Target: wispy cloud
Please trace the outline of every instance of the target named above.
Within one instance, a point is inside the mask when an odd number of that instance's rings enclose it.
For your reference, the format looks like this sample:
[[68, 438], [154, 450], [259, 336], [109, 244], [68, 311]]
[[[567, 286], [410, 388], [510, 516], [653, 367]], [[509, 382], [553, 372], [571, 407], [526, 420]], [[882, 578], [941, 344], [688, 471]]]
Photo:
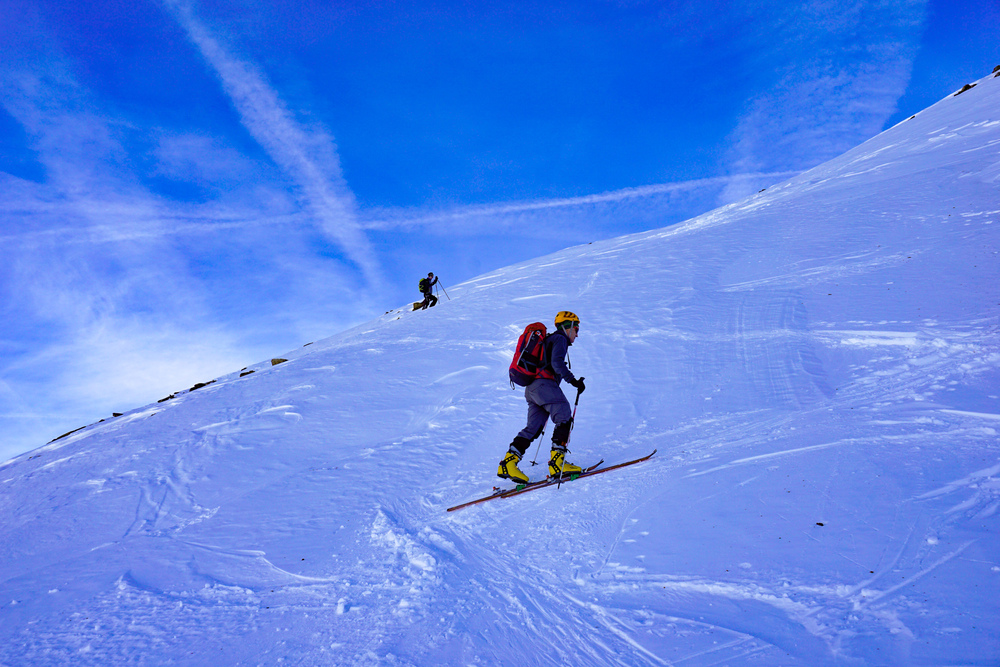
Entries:
[[[613, 212], [618, 215], [633, 216], [650, 209], [663, 214], [677, 198], [702, 196], [735, 184], [771, 185], [795, 176], [799, 171], [745, 173], [622, 189], [582, 196], [435, 209], [370, 209], [357, 212], [358, 225], [364, 230], [382, 232], [427, 230], [437, 234], [471, 234], [519, 227], [520, 233], [530, 233], [523, 227], [529, 217], [556, 214], [586, 216]], [[260, 202], [245, 206], [215, 201], [202, 204], [173, 203], [159, 207], [133, 200], [113, 202], [85, 198], [74, 202], [74, 209], [89, 209], [88, 218], [113, 221], [99, 223], [62, 225], [57, 222], [39, 229], [0, 234], [0, 243], [37, 244], [57, 236], [64, 245], [109, 243], [160, 237], [187, 236], [266, 227], [296, 227], [305, 221], [302, 213], [285, 207], [261, 211]], [[0, 203], [0, 214], [7, 218], [65, 219], [66, 205], [51, 200], [42, 186], [0, 174], [0, 194], [7, 194]], [[194, 156], [185, 150], [168, 160], [168, 170], [176, 166], [188, 178], [202, 170], [221, 168], [193, 164]], [[149, 225], [153, 219], [162, 224]]]
[[[757, 3], [744, 10], [749, 17], [761, 12], [783, 17], [780, 21], [766, 21], [756, 39], [761, 42], [758, 52], [772, 54], [761, 61], [775, 64], [773, 84], [748, 102], [747, 110], [731, 135], [727, 169], [734, 173], [783, 170], [804, 170], [840, 154], [881, 131], [907, 87], [925, 19], [927, 0], [894, 0], [889, 2], [817, 0], [799, 5]], [[754, 186], [736, 180], [722, 192], [719, 203], [728, 203], [751, 193]], [[786, 51], [793, 60], [784, 63]]]
[[369, 281], [378, 282], [378, 264], [370, 245], [357, 221], [355, 199], [343, 177], [334, 140], [327, 132], [317, 127], [306, 128], [298, 123], [262, 74], [249, 63], [234, 57], [195, 15], [190, 3], [179, 0], [164, 0], [202, 55], [218, 75], [228, 96], [237, 110], [245, 127], [268, 153], [297, 183], [304, 201], [316, 217], [323, 231], [339, 245], [351, 260], [364, 271]]
[[665, 211], [665, 199], [675, 196], [723, 188], [736, 181], [773, 184], [797, 175], [799, 171], [777, 171], [748, 173], [629, 188], [575, 197], [547, 199], [479, 206], [465, 206], [435, 211], [419, 210], [377, 210], [364, 213], [362, 225], [367, 229], [382, 231], [424, 228], [436, 228], [436, 233], [480, 233], [486, 228], [494, 231], [524, 223], [524, 216], [559, 212], [591, 215], [602, 209], [613, 209], [619, 213], [634, 215], [641, 209], [655, 207], [662, 215]]
[[130, 192], [106, 188], [104, 193], [81, 193], [71, 197], [60, 191], [55, 182], [42, 185], [0, 173], [0, 216], [7, 223], [0, 232], [0, 246], [34, 248], [57, 241], [64, 248], [82, 244], [95, 245], [220, 233], [227, 231], [301, 226], [309, 221], [302, 212], [273, 197], [269, 203], [256, 198], [241, 202], [212, 201], [205, 203], [168, 202], [145, 192]]
[[[151, 159], [135, 159], [126, 146], [129, 131], [157, 137], [157, 128], [139, 127], [106, 108], [75, 80], [58, 54], [47, 53], [0, 71], [4, 109], [22, 125], [46, 176], [38, 183], [0, 172], [0, 315], [0, 418], [5, 428], [0, 457], [35, 447], [65, 431], [120, 411], [137, 407], [199, 381], [207, 380], [353, 323], [366, 310], [369, 296], [363, 295], [351, 304], [317, 302], [316, 297], [357, 281], [344, 274], [348, 266], [319, 256], [311, 246], [313, 216], [284, 193], [285, 182], [269, 183], [254, 171], [260, 166], [209, 137], [163, 135], [155, 144]], [[149, 175], [170, 179], [186, 178], [208, 186], [222, 184], [205, 202], [171, 200], [148, 189]], [[288, 301], [312, 304], [300, 312], [282, 305]]]

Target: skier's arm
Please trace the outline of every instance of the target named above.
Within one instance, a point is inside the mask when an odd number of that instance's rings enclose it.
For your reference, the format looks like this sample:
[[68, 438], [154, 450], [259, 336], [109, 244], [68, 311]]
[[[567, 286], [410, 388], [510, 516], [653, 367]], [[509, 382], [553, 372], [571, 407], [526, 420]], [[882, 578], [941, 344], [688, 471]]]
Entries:
[[551, 366], [556, 376], [572, 384], [574, 383], [575, 377], [565, 363], [565, 359], [568, 348], [568, 342], [564, 335], [556, 335], [554, 338], [550, 352], [551, 356]]

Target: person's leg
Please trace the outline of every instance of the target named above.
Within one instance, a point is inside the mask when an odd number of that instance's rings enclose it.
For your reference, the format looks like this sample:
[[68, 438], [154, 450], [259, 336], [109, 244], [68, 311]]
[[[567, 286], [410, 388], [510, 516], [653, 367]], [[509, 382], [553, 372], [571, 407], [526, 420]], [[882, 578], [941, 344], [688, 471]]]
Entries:
[[538, 406], [547, 413], [555, 425], [552, 437], [552, 447], [549, 464], [549, 476], [563, 476], [575, 474], [582, 471], [580, 467], [565, 461], [566, 447], [572, 425], [572, 408], [558, 384], [553, 380], [542, 379], [534, 382], [526, 391], [526, 398]]
[[509, 479], [517, 483], [528, 483], [529, 477], [519, 469], [517, 465], [524, 456], [532, 441], [540, 435], [548, 418], [548, 414], [543, 407], [532, 402], [527, 389], [525, 395], [528, 403], [527, 424], [515, 437], [509, 447], [508, 452], [498, 466], [498, 477]]
[[560, 442], [568, 441], [568, 424], [572, 417], [572, 408], [558, 384], [554, 380], [540, 379], [532, 383], [526, 392], [526, 396], [530, 402], [538, 406], [549, 416], [556, 427], [553, 433], [553, 442], [557, 442], [557, 432], [561, 438]]
[[521, 452], [522, 456], [526, 450], [528, 445], [536, 439], [542, 432], [550, 414], [543, 407], [529, 402], [527, 420], [526, 426], [518, 434], [516, 440], [519, 440], [524, 446]]
[[572, 416], [572, 410], [568, 401], [560, 388], [553, 382], [554, 387], [546, 390], [546, 398], [547, 402], [543, 407], [548, 411], [555, 426], [553, 430], [549, 466], [549, 475], [555, 477], [563, 477], [583, 472], [580, 467], [567, 461], [565, 457], [573, 421]]

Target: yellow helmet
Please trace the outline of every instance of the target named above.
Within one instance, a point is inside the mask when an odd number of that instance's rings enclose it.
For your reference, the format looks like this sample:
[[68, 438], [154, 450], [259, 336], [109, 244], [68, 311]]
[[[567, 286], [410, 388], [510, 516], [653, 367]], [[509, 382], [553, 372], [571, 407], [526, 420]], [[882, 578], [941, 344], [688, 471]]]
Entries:
[[556, 329], [566, 328], [579, 327], [580, 321], [578, 316], [572, 312], [568, 311], [560, 311], [555, 318], [555, 323]]

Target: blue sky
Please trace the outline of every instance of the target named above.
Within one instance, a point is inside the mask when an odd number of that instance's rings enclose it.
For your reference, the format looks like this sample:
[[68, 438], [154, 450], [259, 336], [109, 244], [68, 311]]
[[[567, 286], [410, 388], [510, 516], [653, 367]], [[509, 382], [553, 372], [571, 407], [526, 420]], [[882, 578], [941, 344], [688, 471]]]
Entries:
[[0, 287], [3, 297], [0, 336], [0, 458], [33, 448], [64, 432], [310, 342], [418, 298], [416, 280], [433, 269], [447, 285], [567, 246], [671, 224], [740, 198], [835, 156], [989, 72], [1000, 62], [995, 31], [1000, 15], [996, 0], [950, 3], [924, 0], [687, 3], [675, 2], [249, 2], [0, 0]]

